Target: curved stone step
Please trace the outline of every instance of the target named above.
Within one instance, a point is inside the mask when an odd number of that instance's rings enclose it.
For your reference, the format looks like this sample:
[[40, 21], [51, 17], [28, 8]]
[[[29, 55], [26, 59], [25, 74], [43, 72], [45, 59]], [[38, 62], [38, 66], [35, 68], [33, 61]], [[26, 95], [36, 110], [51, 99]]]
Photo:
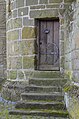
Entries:
[[55, 78], [64, 77], [63, 73], [62, 75], [60, 71], [34, 71], [31, 76], [32, 79], [33, 77], [36, 78], [34, 77], [39, 78]]
[[43, 101], [39, 102], [31, 102], [27, 101], [29, 102], [25, 101], [21, 101], [17, 102], [17, 104], [15, 106], [15, 108], [20, 109], [20, 108], [23, 109], [54, 109], [59, 110], [57, 109], [66, 110], [66, 108], [64, 104], [65, 103], [59, 102], [41, 102]]
[[32, 92], [33, 94], [33, 92], [37, 93], [42, 92], [50, 93], [57, 92], [61, 92], [62, 90], [62, 88], [61, 87], [53, 86], [42, 86], [32, 85], [28, 85], [30, 86], [26, 86], [25, 89], [26, 92]]
[[33, 85], [42, 86], [55, 86], [60, 87], [61, 85], [61, 87], [68, 81], [66, 79], [62, 78], [33, 78], [29, 79], [29, 85]]
[[47, 93], [23, 93], [21, 94], [22, 100], [46, 100], [59, 101], [63, 101], [64, 100], [64, 96], [60, 93], [59, 92], [51, 94]]
[[14, 115], [28, 115], [32, 116], [30, 115], [35, 116], [42, 116], [49, 117], [47, 116], [51, 117], [49, 116], [56, 117], [60, 117], [60, 119], [63, 117], [64, 118], [68, 119], [69, 116], [67, 111], [57, 110], [59, 111], [55, 110], [13, 110], [9, 111], [9, 114]]

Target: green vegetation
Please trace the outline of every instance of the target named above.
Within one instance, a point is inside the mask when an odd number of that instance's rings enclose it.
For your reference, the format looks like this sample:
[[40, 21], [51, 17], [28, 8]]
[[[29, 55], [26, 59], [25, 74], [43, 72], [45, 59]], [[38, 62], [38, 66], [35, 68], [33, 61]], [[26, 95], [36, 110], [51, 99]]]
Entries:
[[0, 103], [0, 119], [22, 119], [22, 117], [20, 116], [15, 115], [17, 116], [15, 116], [9, 115], [9, 109], [13, 108], [12, 107], [12, 105], [7, 105], [6, 103], [6, 105], [2, 103]]

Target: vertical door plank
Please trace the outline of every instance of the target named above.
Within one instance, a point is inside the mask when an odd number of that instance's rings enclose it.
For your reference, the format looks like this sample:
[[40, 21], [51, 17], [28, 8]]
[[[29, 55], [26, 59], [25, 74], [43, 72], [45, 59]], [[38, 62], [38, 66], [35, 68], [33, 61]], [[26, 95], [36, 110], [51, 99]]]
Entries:
[[52, 21], [47, 21], [47, 29], [50, 31], [47, 35], [47, 52], [48, 56], [47, 54], [47, 60], [49, 65], [52, 65], [54, 61], [54, 55], [52, 54], [54, 50], [53, 44], [54, 40], [54, 25]]
[[[57, 53], [59, 53], [59, 22], [58, 21], [54, 21], [54, 42], [56, 46], [54, 46], [54, 52]], [[54, 57], [54, 59], [55, 65], [59, 67], [59, 55], [58, 54], [56, 55], [55, 53]], [[58, 56], [58, 57], [57, 58], [57, 56]]]
[[41, 21], [40, 24], [40, 37], [39, 41], [40, 47], [40, 65], [43, 64], [45, 64], [46, 58], [46, 46], [47, 42], [46, 35], [44, 32], [44, 31], [46, 28], [46, 21]]

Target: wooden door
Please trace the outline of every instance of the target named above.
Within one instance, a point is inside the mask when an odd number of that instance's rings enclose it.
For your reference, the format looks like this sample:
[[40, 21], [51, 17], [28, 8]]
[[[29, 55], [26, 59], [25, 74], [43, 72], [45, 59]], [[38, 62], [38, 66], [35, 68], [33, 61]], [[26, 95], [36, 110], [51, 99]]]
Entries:
[[39, 23], [39, 33], [38, 48], [38, 69], [41, 70], [59, 70], [59, 20], [40, 20]]

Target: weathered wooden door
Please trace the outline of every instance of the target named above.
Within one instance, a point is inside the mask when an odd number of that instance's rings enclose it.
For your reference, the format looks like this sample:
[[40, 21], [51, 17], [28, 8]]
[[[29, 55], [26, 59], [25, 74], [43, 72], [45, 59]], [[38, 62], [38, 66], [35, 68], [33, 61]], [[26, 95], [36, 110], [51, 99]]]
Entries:
[[38, 69], [41, 70], [59, 70], [59, 20], [39, 20], [39, 28], [38, 26], [39, 30], [39, 34], [38, 47]]

